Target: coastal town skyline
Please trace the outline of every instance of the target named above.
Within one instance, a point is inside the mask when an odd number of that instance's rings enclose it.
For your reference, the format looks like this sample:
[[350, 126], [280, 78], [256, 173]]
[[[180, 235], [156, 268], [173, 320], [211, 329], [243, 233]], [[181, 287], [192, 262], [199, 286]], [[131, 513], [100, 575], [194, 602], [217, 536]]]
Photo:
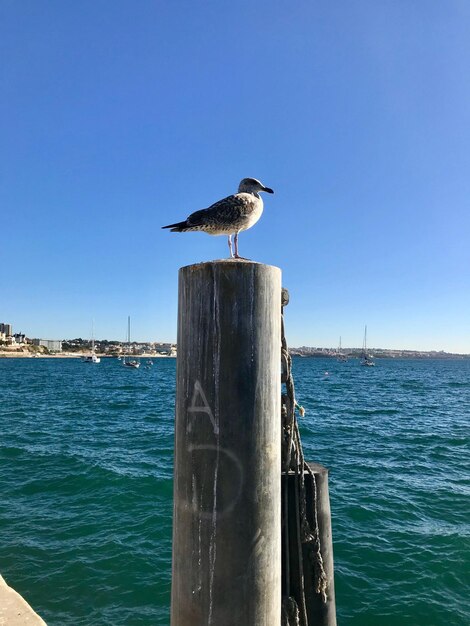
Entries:
[[[0, 311], [17, 329], [37, 337], [89, 337], [93, 317], [97, 335], [125, 339], [127, 315], [132, 317], [133, 339], [176, 341], [178, 268], [228, 255], [227, 239], [199, 233], [171, 233], [160, 228], [235, 192], [242, 177], [255, 177], [275, 191], [265, 199], [261, 221], [240, 236], [241, 253], [252, 260], [280, 267], [292, 298], [285, 315], [289, 345], [336, 346], [341, 334], [345, 346], [360, 345], [366, 323], [371, 346], [469, 353], [470, 265], [469, 157], [470, 153], [470, 10], [466, 3], [431, 3], [425, 8], [399, 3], [377, 3], [370, 0], [338, 4], [299, 2], [293, 7], [277, 0], [203, 6], [184, 0], [182, 14], [170, 3], [114, 1], [112, 11], [103, 3], [60, 3], [54, 0], [45, 5], [4, 3], [0, 28], [5, 59], [0, 107], [2, 179], [0, 193], [2, 223], [1, 268]], [[240, 22], [261, 26], [256, 36], [246, 34]]]
[[[67, 351], [67, 347], [63, 348], [62, 344], [73, 344], [79, 341], [79, 348], [84, 351], [88, 350], [91, 346], [91, 338], [77, 336], [65, 338], [28, 337], [24, 332], [14, 332], [12, 323], [0, 323], [0, 355], [4, 345], [13, 348], [29, 344], [37, 346], [41, 345], [58, 352]], [[377, 356], [398, 358], [443, 357], [451, 356], [470, 357], [470, 353], [450, 352], [442, 349], [438, 350], [422, 350], [406, 348], [387, 348], [370, 346], [370, 350]], [[341, 349], [345, 354], [355, 355], [363, 349], [359, 346], [343, 346], [314, 346], [298, 345], [290, 347], [292, 353], [301, 356], [336, 356]], [[131, 345], [150, 347], [156, 350], [171, 351], [176, 349], [176, 341], [149, 340], [141, 341], [132, 340]], [[111, 352], [113, 347], [118, 345], [120, 350], [127, 342], [114, 338], [99, 338], [94, 338], [99, 353], [106, 353], [111, 345]], [[106, 349], [100, 351], [100, 344], [106, 344]]]

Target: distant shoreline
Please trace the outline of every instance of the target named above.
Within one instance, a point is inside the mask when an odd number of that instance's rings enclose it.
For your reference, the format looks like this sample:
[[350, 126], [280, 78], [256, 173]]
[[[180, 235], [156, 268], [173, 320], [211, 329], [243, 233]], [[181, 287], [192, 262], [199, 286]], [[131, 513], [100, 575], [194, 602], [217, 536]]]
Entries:
[[[375, 352], [371, 350], [369, 353], [372, 358], [379, 360], [385, 359], [398, 360], [449, 360], [470, 360], [470, 354], [445, 353], [435, 352], [437, 353], [417, 352], [411, 352], [405, 351], [393, 354], [391, 353], [387, 354], [385, 351]], [[309, 352], [305, 353], [299, 353], [295, 348], [291, 352], [291, 358], [303, 358], [316, 359], [320, 358], [331, 359], [337, 359], [338, 355], [334, 353]], [[361, 352], [357, 351], [352, 354], [350, 353], [346, 354], [347, 360], [361, 359]]]
[[[59, 358], [74, 359], [80, 360], [88, 355], [88, 353], [68, 353], [46, 354], [38, 354], [2, 351], [0, 351], [0, 358], [20, 358], [31, 359], [29, 358], [38, 359], [55, 359]], [[144, 354], [140, 355], [131, 355], [132, 358], [143, 359], [169, 359], [176, 358], [176, 356], [166, 355]], [[115, 356], [96, 354], [99, 358], [108, 359], [117, 359], [117, 357]]]
[[[10, 359], [14, 358], [21, 359], [74, 359], [81, 360], [90, 353], [75, 353], [39, 354], [16, 352], [0, 351], [0, 359]], [[458, 360], [470, 360], [470, 355], [464, 354], [460, 355], [447, 353], [446, 355], [430, 355], [424, 354], [404, 355], [394, 356], [383, 354], [380, 355], [374, 354], [374, 358], [380, 360], [384, 359], [397, 360], [437, 360], [441, 361]], [[321, 354], [316, 353], [312, 354], [299, 354], [294, 352], [291, 356], [295, 358], [320, 359], [320, 358], [332, 360], [337, 358], [335, 355]], [[140, 355], [131, 355], [133, 359], [175, 359], [177, 355], [147, 354]], [[98, 357], [104, 359], [113, 359], [117, 360], [117, 356], [97, 354]], [[358, 355], [348, 355], [348, 360], [355, 360], [361, 357]], [[126, 355], [120, 355], [121, 358]]]

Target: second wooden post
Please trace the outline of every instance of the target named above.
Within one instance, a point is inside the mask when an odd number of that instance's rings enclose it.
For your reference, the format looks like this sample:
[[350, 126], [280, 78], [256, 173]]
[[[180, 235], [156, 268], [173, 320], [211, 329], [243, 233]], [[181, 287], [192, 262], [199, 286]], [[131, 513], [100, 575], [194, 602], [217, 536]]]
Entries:
[[204, 263], [181, 268], [179, 279], [177, 389], [175, 441], [173, 551], [171, 625], [178, 626], [273, 626], [281, 622], [281, 563], [280, 458], [281, 446], [280, 401], [280, 324], [281, 274], [278, 268], [241, 260], [228, 260]]

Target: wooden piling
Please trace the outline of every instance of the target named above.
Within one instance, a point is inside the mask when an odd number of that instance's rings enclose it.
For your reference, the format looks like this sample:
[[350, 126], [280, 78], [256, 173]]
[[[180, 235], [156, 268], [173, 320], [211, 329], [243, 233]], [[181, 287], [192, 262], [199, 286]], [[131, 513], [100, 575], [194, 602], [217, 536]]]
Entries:
[[278, 268], [242, 260], [222, 260], [184, 267], [180, 270], [179, 287], [177, 385], [175, 436], [173, 550], [171, 626], [278, 626], [281, 621], [281, 505], [280, 342], [281, 273]]
[[336, 618], [332, 531], [328, 484], [328, 470], [321, 464], [309, 462], [310, 472], [304, 470], [307, 521], [313, 530], [318, 522], [318, 535], [323, 566], [327, 579], [326, 602], [323, 601], [321, 594], [315, 591], [315, 564], [316, 556], [310, 544], [302, 542], [300, 512], [296, 502], [299, 498], [295, 494], [299, 487], [295, 471], [283, 472], [283, 490], [287, 495], [288, 507], [284, 515], [284, 528], [288, 530], [288, 538], [283, 543], [283, 555], [284, 571], [283, 594], [293, 597], [300, 608], [302, 604], [302, 587], [305, 592], [305, 610], [308, 626], [336, 626]]

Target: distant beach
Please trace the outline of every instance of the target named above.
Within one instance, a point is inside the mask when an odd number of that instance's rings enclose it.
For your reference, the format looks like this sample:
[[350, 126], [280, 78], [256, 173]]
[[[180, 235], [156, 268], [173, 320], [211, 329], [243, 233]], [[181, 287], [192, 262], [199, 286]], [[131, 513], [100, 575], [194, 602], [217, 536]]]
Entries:
[[29, 352], [9, 351], [0, 351], [0, 358], [81, 358], [82, 355], [79, 355], [70, 353], [48, 354], [33, 354]]
[[[11, 351], [0, 351], [0, 358], [43, 358], [50, 359], [65, 358], [80, 359], [89, 353], [69, 353], [45, 354], [41, 353], [35, 354], [29, 352]], [[160, 358], [166, 359], [176, 358], [176, 355], [169, 355], [144, 353], [143, 354], [135, 355], [135, 358], [145, 358], [149, 359]], [[117, 359], [117, 357], [103, 354], [96, 353], [100, 358], [113, 359]]]

